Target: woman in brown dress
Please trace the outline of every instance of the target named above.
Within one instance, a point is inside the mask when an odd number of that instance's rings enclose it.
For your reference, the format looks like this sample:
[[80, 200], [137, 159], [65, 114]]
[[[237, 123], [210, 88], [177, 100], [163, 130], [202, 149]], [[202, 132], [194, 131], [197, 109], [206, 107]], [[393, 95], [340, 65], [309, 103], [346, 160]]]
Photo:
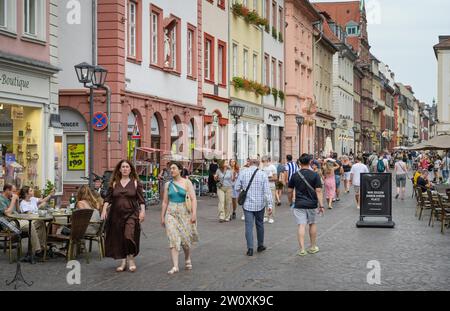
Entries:
[[[117, 267], [116, 272], [123, 272], [126, 268], [128, 262], [130, 272], [136, 271], [136, 266], [134, 258], [139, 252], [140, 230], [140, 224], [145, 220], [145, 202], [143, 194], [143, 189], [133, 165], [128, 160], [122, 160], [117, 164], [113, 173], [109, 187], [108, 194], [105, 200], [101, 218], [106, 221], [105, 232], [106, 232], [105, 249], [105, 253], [106, 257], [111, 257], [115, 259], [121, 259], [121, 265]], [[107, 210], [111, 207], [109, 212]]]

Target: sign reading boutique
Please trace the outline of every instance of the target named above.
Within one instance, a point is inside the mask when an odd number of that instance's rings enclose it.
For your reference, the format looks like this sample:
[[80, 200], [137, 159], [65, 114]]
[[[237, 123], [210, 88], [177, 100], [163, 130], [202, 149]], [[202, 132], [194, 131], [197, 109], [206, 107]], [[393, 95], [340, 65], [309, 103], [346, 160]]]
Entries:
[[49, 98], [49, 79], [36, 76], [27, 75], [21, 74], [6, 70], [0, 68], [0, 88], [1, 92], [44, 98]]

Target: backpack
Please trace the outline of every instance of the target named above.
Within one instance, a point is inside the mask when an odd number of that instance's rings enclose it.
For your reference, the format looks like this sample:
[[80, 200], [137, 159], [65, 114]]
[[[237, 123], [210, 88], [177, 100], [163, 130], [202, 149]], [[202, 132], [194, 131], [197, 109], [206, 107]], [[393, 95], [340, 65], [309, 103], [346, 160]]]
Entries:
[[379, 173], [383, 173], [385, 170], [385, 165], [383, 159], [379, 159], [377, 165], [377, 170]]

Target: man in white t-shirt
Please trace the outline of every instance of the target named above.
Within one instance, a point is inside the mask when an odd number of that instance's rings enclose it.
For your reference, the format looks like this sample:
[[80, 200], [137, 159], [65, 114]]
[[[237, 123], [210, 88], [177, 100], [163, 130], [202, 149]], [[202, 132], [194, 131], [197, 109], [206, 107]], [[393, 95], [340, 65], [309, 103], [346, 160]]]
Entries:
[[366, 165], [362, 164], [362, 159], [360, 156], [356, 157], [356, 163], [352, 166], [350, 174], [350, 179], [354, 187], [356, 203], [357, 203], [357, 208], [360, 209], [360, 187], [361, 173], [369, 173], [369, 170]]
[[270, 189], [272, 193], [272, 200], [273, 198], [272, 207], [273, 205], [272, 214], [270, 215], [268, 214], [268, 210], [266, 209], [264, 220], [266, 222], [267, 220], [270, 224], [274, 223], [274, 217], [275, 207], [276, 205], [274, 199], [275, 201], [276, 195], [275, 197], [276, 187], [275, 183], [278, 179], [277, 169], [270, 161], [271, 159], [267, 156], [263, 156], [262, 159], [262, 169], [266, 174], [269, 180], [269, 183]]

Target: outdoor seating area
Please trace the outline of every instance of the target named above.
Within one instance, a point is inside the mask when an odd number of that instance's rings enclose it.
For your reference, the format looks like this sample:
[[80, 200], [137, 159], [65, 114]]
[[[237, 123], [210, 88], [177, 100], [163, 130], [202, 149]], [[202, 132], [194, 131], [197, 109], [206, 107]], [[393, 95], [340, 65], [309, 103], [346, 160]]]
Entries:
[[440, 231], [443, 235], [445, 232], [445, 230], [450, 228], [450, 198], [449, 200], [450, 189], [445, 189], [445, 191], [440, 191], [427, 189], [427, 191], [423, 191], [420, 187], [414, 186], [413, 190], [415, 194], [416, 202], [417, 203], [415, 216], [416, 216], [420, 222], [424, 219], [428, 219], [428, 226], [434, 227], [435, 222], [439, 222], [441, 230]]
[[[105, 241], [104, 230], [105, 225], [103, 221], [99, 222], [90, 222], [93, 213], [93, 209], [82, 209], [73, 211], [68, 208], [50, 208], [48, 209], [40, 209], [38, 214], [21, 214], [17, 213], [10, 215], [7, 219], [13, 222], [17, 228], [20, 228], [19, 221], [24, 220], [29, 221], [30, 229], [32, 223], [36, 221], [43, 221], [45, 224], [45, 233], [42, 258], [38, 258], [33, 254], [30, 236], [28, 232], [22, 231], [20, 239], [16, 233], [12, 232], [6, 228], [0, 229], [0, 247], [4, 250], [1, 252], [9, 257], [9, 263], [13, 263], [19, 260], [23, 262], [35, 263], [41, 261], [55, 260], [63, 256], [67, 261], [74, 259], [83, 254], [89, 264], [89, 258], [93, 248], [93, 242], [97, 242], [98, 248], [99, 260], [103, 259], [105, 251], [104, 245]], [[87, 230], [90, 225], [98, 226], [98, 230], [94, 233], [88, 233]]]

